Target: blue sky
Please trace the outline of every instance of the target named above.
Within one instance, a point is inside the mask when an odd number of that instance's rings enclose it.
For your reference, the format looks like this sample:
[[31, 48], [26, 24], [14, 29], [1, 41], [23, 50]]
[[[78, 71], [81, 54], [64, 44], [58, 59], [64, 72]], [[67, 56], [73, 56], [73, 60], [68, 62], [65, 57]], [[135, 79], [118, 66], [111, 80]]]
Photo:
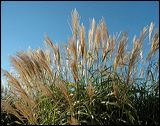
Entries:
[[[56, 2], [58, 1], [48, 2], [32, 2], [34, 1], [26, 2], [15, 2], [9, 1], [11, 2], [1, 2], [1, 68], [9, 70], [10, 65], [9, 58], [10, 55], [15, 55], [17, 51], [22, 50], [27, 50], [29, 46], [32, 48], [44, 48], [44, 39], [45, 33], [52, 39], [54, 43], [66, 43], [68, 38], [72, 35], [68, 22], [72, 21], [71, 20], [71, 12], [75, 7], [79, 13], [81, 17], [80, 22], [83, 23], [86, 28], [86, 32], [88, 35], [88, 28], [92, 18], [94, 17], [97, 23], [103, 17], [104, 17], [110, 34], [117, 32], [123, 31], [127, 32], [129, 36], [130, 44], [132, 39], [135, 34], [138, 36], [143, 27], [147, 25], [150, 25], [151, 21], [155, 21], [155, 27], [159, 27], [159, 2], [152, 1], [144, 2], [133, 1], [131, 2], [113, 2], [115, 1], [109, 2], [105, 1], [97, 2], [99, 1], [89, 2], [82, 1], [80, 2], [64, 1]], [[149, 48], [147, 44], [145, 46], [146, 49]]]

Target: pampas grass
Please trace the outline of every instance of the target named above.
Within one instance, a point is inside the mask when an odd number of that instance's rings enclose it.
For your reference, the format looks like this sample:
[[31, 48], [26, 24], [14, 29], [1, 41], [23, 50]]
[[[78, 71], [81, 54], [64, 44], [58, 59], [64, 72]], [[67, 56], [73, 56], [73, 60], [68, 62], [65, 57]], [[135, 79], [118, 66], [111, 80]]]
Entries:
[[[155, 61], [152, 61], [153, 57], [157, 59], [156, 54], [159, 49], [159, 32], [154, 30], [154, 25], [152, 22], [149, 28], [145, 27], [144, 28], [138, 37], [133, 37], [133, 45], [131, 50], [127, 50], [128, 38], [127, 33], [122, 32], [118, 35], [110, 35], [104, 19], [103, 17], [99, 24], [97, 24], [94, 18], [91, 22], [87, 42], [86, 35], [86, 29], [82, 22], [80, 26], [80, 17], [76, 9], [71, 12], [72, 24], [72, 36], [68, 38], [68, 45], [63, 46], [66, 55], [62, 55], [61, 48], [57, 45], [55, 45], [47, 35], [45, 38], [45, 44], [49, 45], [45, 50], [39, 49], [34, 50], [30, 48], [27, 52], [19, 51], [15, 56], [11, 56], [10, 60], [14, 68], [14, 72], [10, 73], [2, 69], [3, 76], [6, 77], [6, 82], [8, 85], [7, 93], [1, 99], [1, 108], [7, 113], [16, 116], [17, 119], [15, 123], [28, 124], [35, 124], [48, 125], [52, 124], [56, 125], [64, 125], [68, 124], [72, 125], [89, 124], [95, 125], [128, 124], [159, 124], [159, 107], [158, 103], [159, 97], [159, 89], [157, 88], [159, 85], [159, 65], [159, 59]], [[142, 56], [145, 50], [142, 50], [143, 42], [147, 36], [152, 43], [151, 47], [146, 57]], [[140, 60], [143, 60], [142, 64], [139, 69]], [[139, 72], [140, 77], [137, 76]]]

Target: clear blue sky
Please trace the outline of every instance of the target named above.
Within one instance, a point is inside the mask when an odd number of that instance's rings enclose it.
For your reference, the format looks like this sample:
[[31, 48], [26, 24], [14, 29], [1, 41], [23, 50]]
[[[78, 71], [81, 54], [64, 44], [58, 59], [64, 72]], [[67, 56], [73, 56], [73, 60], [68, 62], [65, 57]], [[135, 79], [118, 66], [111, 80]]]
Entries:
[[58, 43], [67, 42], [68, 37], [72, 35], [70, 28], [68, 24], [71, 20], [71, 12], [75, 7], [79, 13], [81, 17], [80, 23], [83, 22], [86, 27], [86, 32], [88, 35], [88, 27], [91, 19], [94, 17], [97, 23], [102, 17], [104, 17], [108, 28], [110, 33], [123, 31], [128, 32], [129, 40], [132, 40], [134, 34], [139, 35], [140, 29], [141, 31], [145, 25], [150, 25], [151, 21], [155, 21], [155, 26], [158, 27], [159, 21], [159, 2], [115, 2], [114, 1], [110, 2], [105, 1], [101, 2], [96, 1], [92, 2], [84, 2], [86, 1], [79, 2], [63, 1], [59, 2], [55, 1], [51, 2], [35, 2], [32, 1], [28, 2], [1, 2], [1, 68], [9, 70], [10, 63], [9, 60], [9, 55], [15, 55], [17, 51], [22, 50], [27, 50], [29, 46], [32, 48], [42, 48], [44, 45], [44, 37], [46, 33], [54, 41], [52, 42]]

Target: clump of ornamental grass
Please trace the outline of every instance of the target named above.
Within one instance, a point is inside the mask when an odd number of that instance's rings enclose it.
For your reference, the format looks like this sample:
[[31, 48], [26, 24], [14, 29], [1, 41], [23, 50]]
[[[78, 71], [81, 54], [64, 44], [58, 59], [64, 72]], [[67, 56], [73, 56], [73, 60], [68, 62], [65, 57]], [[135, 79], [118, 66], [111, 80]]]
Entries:
[[[127, 124], [159, 124], [159, 60], [156, 55], [159, 49], [159, 32], [154, 30], [154, 23], [152, 22], [149, 28], [145, 26], [139, 37], [133, 37], [133, 46], [131, 50], [127, 50], [128, 38], [126, 33], [124, 32], [114, 35], [109, 34], [104, 18], [97, 25], [94, 17], [91, 23], [88, 35], [88, 43], [86, 39], [86, 30], [82, 22], [81, 26], [78, 12], [75, 10], [71, 12], [72, 22], [72, 36], [68, 38], [68, 47], [66, 44], [64, 47], [65, 54], [63, 56], [59, 46], [54, 44], [48, 36], [45, 37], [45, 44], [47, 44], [47, 48], [45, 50], [39, 49], [32, 50], [31, 47], [27, 52], [19, 51], [16, 56], [11, 56], [10, 59], [14, 69], [13, 73], [2, 69], [3, 76], [6, 77], [7, 93], [3, 93], [3, 97], [1, 99], [1, 109], [5, 112], [16, 117], [11, 123], [28, 124], [35, 124], [48, 125], [52, 124], [63, 125], [67, 124], [74, 125], [90, 124], [94, 125]], [[143, 42], [149, 37], [149, 41], [152, 41], [151, 48], [146, 57], [142, 56], [143, 52]], [[2, 92], [5, 88], [1, 88]], [[140, 68], [138, 65], [141, 63]]]

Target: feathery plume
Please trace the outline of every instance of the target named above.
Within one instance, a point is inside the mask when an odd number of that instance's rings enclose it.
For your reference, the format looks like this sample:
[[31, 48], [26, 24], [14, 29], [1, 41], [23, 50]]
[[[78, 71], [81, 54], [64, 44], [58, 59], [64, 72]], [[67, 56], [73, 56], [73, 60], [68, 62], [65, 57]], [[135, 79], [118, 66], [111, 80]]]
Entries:
[[73, 35], [73, 39], [76, 40], [77, 40], [77, 38], [79, 27], [79, 15], [76, 9], [74, 9], [71, 14], [72, 19], [72, 23]]
[[148, 60], [149, 58], [150, 60], [154, 52], [155, 55], [155, 53], [159, 48], [159, 30], [157, 30], [153, 36], [152, 41], [152, 45], [150, 50], [148, 54], [146, 59]]
[[101, 35], [102, 45], [102, 49], [103, 53], [102, 53], [104, 56], [106, 43], [108, 41], [109, 37], [108, 31], [105, 23], [104, 19], [103, 17], [100, 24], [101, 30]]
[[94, 17], [91, 24], [91, 28], [90, 28], [88, 37], [89, 41], [89, 51], [92, 51], [93, 45], [93, 37], [95, 26], [95, 21]]
[[100, 48], [100, 36], [101, 32], [100, 34], [100, 29], [99, 25], [97, 25], [96, 30], [96, 32], [94, 40], [94, 51], [95, 49], [97, 56], [97, 60], [98, 58], [98, 52]]
[[81, 47], [82, 59], [84, 56], [85, 54], [86, 56], [85, 52], [86, 54], [86, 49], [85, 36], [85, 32], [84, 25], [82, 23], [81, 28], [80, 35]]
[[112, 37], [111, 46], [110, 59], [112, 59], [113, 51], [114, 53], [115, 45], [116, 37], [114, 36]]
[[152, 21], [149, 28], [149, 42], [151, 40], [152, 32], [153, 32], [154, 24]]
[[68, 43], [69, 41], [69, 48], [71, 51], [73, 55], [73, 60], [76, 61], [77, 61], [77, 52], [76, 45], [73, 40], [74, 39], [69, 38]]
[[8, 101], [3, 101], [2, 99], [1, 104], [1, 108], [5, 111], [16, 116], [17, 118], [23, 122], [24, 121], [23, 117], [19, 115], [17, 111], [12, 107], [10, 102]]
[[79, 81], [78, 80], [78, 73], [77, 64], [74, 59], [71, 64], [72, 71], [75, 82]]
[[123, 33], [118, 46], [118, 51], [115, 57], [114, 62], [114, 70], [116, 70], [118, 65], [119, 65], [119, 61], [122, 60], [124, 55], [127, 42], [128, 39], [126, 34], [124, 33]]

